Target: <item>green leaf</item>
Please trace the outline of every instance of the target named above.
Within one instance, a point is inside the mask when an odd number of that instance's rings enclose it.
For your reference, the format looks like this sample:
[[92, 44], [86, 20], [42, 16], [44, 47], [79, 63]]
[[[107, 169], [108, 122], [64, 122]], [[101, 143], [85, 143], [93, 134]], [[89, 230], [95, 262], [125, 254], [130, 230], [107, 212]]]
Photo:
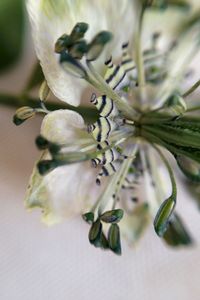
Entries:
[[24, 35], [24, 0], [0, 0], [0, 39], [1, 43], [0, 48], [0, 71], [2, 71], [9, 67], [14, 63], [15, 63], [20, 56], [22, 50], [22, 46]]
[[115, 209], [115, 210], [108, 211], [102, 214], [100, 217], [101, 220], [106, 223], [115, 223], [119, 222], [122, 218], [124, 213], [123, 210], [119, 209]]
[[170, 218], [174, 210], [176, 202], [174, 198], [172, 197], [170, 197], [163, 202], [158, 211], [155, 218], [154, 223], [154, 228], [157, 234], [161, 237], [163, 236], [168, 227]]

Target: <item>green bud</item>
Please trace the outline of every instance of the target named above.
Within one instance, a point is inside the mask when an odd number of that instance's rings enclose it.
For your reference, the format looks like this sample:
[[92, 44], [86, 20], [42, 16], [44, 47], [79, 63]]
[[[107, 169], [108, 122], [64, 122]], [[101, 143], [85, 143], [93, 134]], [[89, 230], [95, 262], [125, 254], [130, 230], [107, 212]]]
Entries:
[[92, 224], [94, 220], [94, 213], [93, 212], [89, 212], [82, 215], [82, 216], [85, 221], [90, 224]]
[[102, 225], [100, 221], [100, 219], [97, 219], [92, 225], [89, 232], [89, 240], [91, 244], [96, 245], [96, 244], [99, 240], [102, 232]]
[[47, 99], [50, 92], [50, 89], [48, 85], [46, 80], [44, 80], [40, 87], [39, 93], [39, 97], [41, 101], [45, 101]]
[[116, 254], [119, 255], [121, 255], [121, 249], [120, 234], [120, 230], [118, 224], [112, 224], [109, 229], [108, 236], [108, 241], [110, 249]]
[[58, 165], [55, 161], [51, 160], [41, 160], [43, 161], [39, 161], [37, 165], [39, 173], [41, 174], [39, 175], [45, 175], [56, 168]]
[[52, 155], [57, 154], [60, 150], [61, 147], [58, 145], [47, 140], [47, 139], [40, 135], [40, 136], [37, 137], [35, 143], [36, 141], [36, 144], [38, 148], [38, 149], [42, 150], [49, 149], [49, 150]]
[[72, 30], [71, 34], [70, 35], [70, 36], [73, 41], [74, 42], [75, 42], [80, 39], [83, 38], [89, 27], [90, 26], [86, 23], [82, 22], [78, 23], [77, 23]]
[[107, 31], [103, 31], [101, 32], [95, 36], [91, 43], [90, 43], [88, 47], [89, 47], [87, 55], [87, 60], [89, 61], [93, 61], [97, 59], [101, 54], [106, 44], [111, 41], [112, 37], [113, 37], [111, 33]]
[[115, 209], [115, 210], [108, 211], [104, 213], [100, 216], [101, 221], [105, 222], [106, 223], [115, 223], [119, 222], [122, 218], [124, 213], [123, 210], [119, 209]]
[[55, 45], [55, 52], [58, 53], [62, 53], [62, 52], [67, 50], [67, 49], [73, 45], [73, 43], [72, 39], [69, 35], [65, 34], [63, 34], [57, 41]]
[[14, 124], [18, 126], [19, 125], [20, 125], [28, 119], [34, 116], [35, 116], [36, 112], [32, 107], [25, 106], [20, 108], [15, 112], [15, 116], [14, 114], [13, 119]]
[[78, 42], [73, 45], [69, 50], [69, 54], [75, 59], [80, 59], [78, 60], [82, 59], [83, 55], [87, 53], [88, 48], [87, 44], [85, 40], [82, 40]]
[[171, 196], [163, 202], [158, 211], [155, 218], [154, 223], [154, 228], [158, 236], [162, 237], [167, 229], [169, 224], [169, 220], [174, 210], [176, 202], [176, 200]]
[[76, 77], [83, 78], [84, 78], [88, 75], [87, 74], [84, 68], [81, 63], [74, 59], [70, 54], [62, 52], [60, 56], [60, 63], [64, 70], [70, 74]]
[[37, 145], [38, 149], [43, 150], [48, 149], [49, 145], [49, 141], [42, 136], [41, 135], [37, 137], [35, 141], [36, 145]]

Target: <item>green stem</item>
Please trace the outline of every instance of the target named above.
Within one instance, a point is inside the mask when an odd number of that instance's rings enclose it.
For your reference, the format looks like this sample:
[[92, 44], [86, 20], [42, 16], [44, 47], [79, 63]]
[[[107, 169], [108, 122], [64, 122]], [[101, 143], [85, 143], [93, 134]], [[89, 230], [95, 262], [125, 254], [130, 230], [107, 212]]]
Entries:
[[154, 144], [152, 144], [152, 145], [157, 152], [164, 163], [168, 171], [170, 178], [172, 186], [172, 192], [171, 196], [174, 200], [176, 203], [177, 190], [175, 178], [171, 167], [168, 161], [164, 155], [163, 154], [161, 150]]
[[186, 97], [195, 91], [200, 85], [200, 80], [198, 80], [190, 89], [185, 92], [185, 93], [181, 96], [185, 98]]
[[200, 110], [200, 106], [193, 106], [195, 107], [188, 108], [186, 112], [191, 112], [195, 111]]
[[[89, 122], [93, 122], [97, 120], [98, 114], [96, 109], [85, 106], [74, 107], [63, 102], [58, 102], [48, 101], [46, 104], [48, 110], [52, 111], [60, 109], [67, 109], [75, 111], [81, 114], [86, 121]], [[14, 108], [18, 108], [22, 106], [30, 106], [34, 108], [38, 108], [39, 106], [39, 99], [28, 97], [18, 97], [13, 95], [5, 94], [0, 94], [0, 105], [3, 105]]]

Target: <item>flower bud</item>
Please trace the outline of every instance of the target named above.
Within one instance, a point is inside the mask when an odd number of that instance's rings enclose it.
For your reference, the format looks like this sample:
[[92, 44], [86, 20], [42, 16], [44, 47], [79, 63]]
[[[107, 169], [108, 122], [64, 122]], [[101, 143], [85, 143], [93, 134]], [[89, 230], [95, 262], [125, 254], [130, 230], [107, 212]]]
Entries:
[[87, 74], [84, 68], [81, 63], [80, 63], [71, 56], [70, 54], [62, 52], [60, 56], [60, 63], [64, 70], [72, 75], [76, 77], [82, 78], [86, 77]]
[[80, 22], [76, 24], [72, 30], [71, 34], [70, 35], [71, 38], [73, 42], [75, 42], [80, 39], [84, 37], [85, 34], [89, 27], [89, 25], [88, 24], [83, 22]]
[[24, 106], [20, 108], [16, 111], [14, 116], [13, 119], [14, 124], [18, 126], [19, 125], [20, 125], [28, 119], [36, 115], [35, 109], [31, 108], [33, 107]]
[[108, 211], [102, 214], [100, 217], [101, 220], [106, 223], [115, 223], [119, 222], [122, 218], [124, 213], [122, 209], [116, 209], [114, 210]]
[[84, 56], [83, 55], [87, 53], [88, 48], [87, 44], [85, 40], [82, 40], [78, 42], [73, 45], [69, 50], [69, 54], [75, 59], [80, 59]]
[[67, 50], [69, 46], [70, 48], [73, 44], [72, 38], [68, 35], [67, 34], [63, 34], [56, 42], [55, 47], [55, 52], [58, 53], [62, 53], [62, 52]]
[[110, 249], [116, 254], [119, 255], [121, 255], [121, 250], [120, 233], [119, 226], [116, 224], [112, 224], [109, 229], [108, 236], [108, 241]]
[[45, 101], [48, 97], [50, 90], [50, 89], [48, 85], [46, 80], [44, 80], [40, 87], [39, 93], [39, 97], [41, 101]]
[[158, 236], [162, 237], [166, 231], [168, 227], [169, 223], [169, 220], [174, 210], [176, 202], [176, 200], [171, 196], [163, 202], [158, 211], [155, 218], [154, 223], [154, 228]]
[[106, 44], [111, 41], [112, 37], [113, 37], [111, 33], [107, 31], [103, 31], [98, 34], [97, 34], [89, 45], [89, 49], [87, 55], [87, 60], [89, 61], [93, 61], [97, 59], [101, 54]]

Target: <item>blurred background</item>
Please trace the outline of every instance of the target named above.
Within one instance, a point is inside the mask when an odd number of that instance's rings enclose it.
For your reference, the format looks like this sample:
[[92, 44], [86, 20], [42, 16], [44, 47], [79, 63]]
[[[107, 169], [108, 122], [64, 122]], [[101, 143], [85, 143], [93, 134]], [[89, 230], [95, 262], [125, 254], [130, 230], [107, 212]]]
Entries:
[[[75, 218], [50, 228], [45, 227], [40, 221], [40, 212], [36, 211], [29, 213], [25, 210], [23, 202], [25, 192], [33, 164], [38, 155], [34, 142], [35, 138], [39, 133], [41, 121], [39, 117], [32, 119], [18, 128], [11, 121], [16, 108], [11, 106], [12, 95], [20, 95], [36, 62], [27, 14], [22, 0], [0, 0], [0, 7], [0, 300], [67, 300], [106, 299], [115, 300], [130, 299], [141, 300], [179, 300], [200, 300], [199, 276], [200, 272], [200, 227], [199, 212], [196, 204], [191, 196], [182, 185], [179, 191], [179, 199], [177, 209], [187, 225], [189, 230], [195, 238], [195, 243], [193, 247], [186, 249], [170, 249], [158, 239], [151, 225], [141, 242], [134, 248], [127, 246], [126, 241], [122, 240], [123, 254], [120, 258], [110, 253], [100, 251], [90, 246], [87, 238], [88, 226], [79, 218]], [[199, 60], [197, 58], [194, 63], [198, 66]]]

